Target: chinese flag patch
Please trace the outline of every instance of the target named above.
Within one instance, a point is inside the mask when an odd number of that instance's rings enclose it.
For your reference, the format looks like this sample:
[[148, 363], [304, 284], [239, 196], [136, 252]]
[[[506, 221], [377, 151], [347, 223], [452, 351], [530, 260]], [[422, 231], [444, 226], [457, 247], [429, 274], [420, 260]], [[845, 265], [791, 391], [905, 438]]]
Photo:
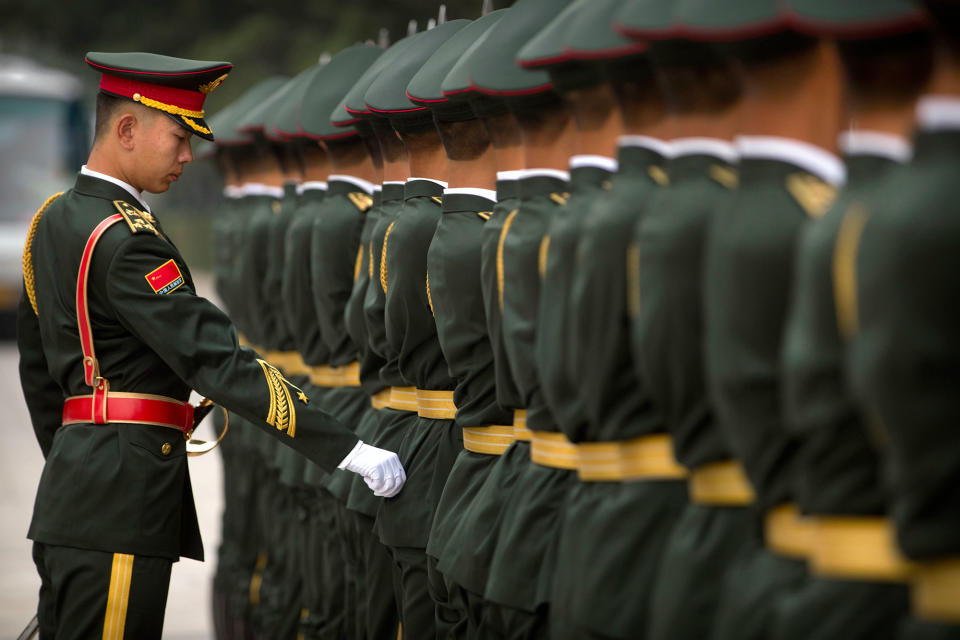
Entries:
[[174, 260], [170, 259], [158, 268], [145, 275], [147, 281], [156, 294], [167, 294], [179, 288], [184, 282], [183, 276]]

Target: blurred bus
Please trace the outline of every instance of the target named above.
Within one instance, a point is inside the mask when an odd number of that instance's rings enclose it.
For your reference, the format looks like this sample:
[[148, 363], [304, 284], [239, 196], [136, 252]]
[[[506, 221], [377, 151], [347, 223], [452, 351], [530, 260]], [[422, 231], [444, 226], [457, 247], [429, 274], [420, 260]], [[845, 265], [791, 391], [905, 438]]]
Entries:
[[89, 150], [90, 121], [83, 104], [81, 82], [71, 74], [41, 65], [22, 57], [0, 54], [0, 338], [8, 339], [14, 336], [16, 307], [22, 287], [22, 253], [24, 241], [31, 217], [50, 195], [70, 188]]

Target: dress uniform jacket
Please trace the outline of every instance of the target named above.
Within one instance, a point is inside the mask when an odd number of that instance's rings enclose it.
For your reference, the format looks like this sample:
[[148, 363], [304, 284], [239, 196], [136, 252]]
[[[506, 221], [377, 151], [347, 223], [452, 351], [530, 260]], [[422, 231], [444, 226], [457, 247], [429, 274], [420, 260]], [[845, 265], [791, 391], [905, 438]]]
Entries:
[[[784, 383], [787, 424], [799, 439], [796, 484], [796, 496], [803, 513], [821, 516], [870, 516], [878, 525], [886, 519], [888, 497], [881, 477], [880, 460], [862, 414], [851, 393], [846, 368], [846, 338], [839, 333], [834, 295], [833, 261], [837, 235], [847, 210], [855, 203], [882, 189], [891, 173], [908, 155], [907, 143], [901, 140], [902, 146], [892, 149], [901, 156], [882, 154], [880, 149], [863, 148], [846, 154], [847, 181], [828, 213], [804, 229], [798, 249], [790, 319], [784, 341]], [[778, 638], [896, 637], [900, 621], [909, 609], [905, 574], [898, 585], [895, 580], [872, 581], [861, 575], [816, 574], [814, 579], [796, 594], [786, 598], [781, 608]], [[833, 615], [824, 617], [818, 613], [832, 607]]]
[[[427, 253], [441, 215], [440, 202], [444, 188], [438, 182], [422, 179], [410, 179], [404, 187], [404, 206], [385, 234], [380, 276], [385, 292], [384, 320], [387, 340], [397, 355], [400, 375], [418, 390], [452, 390], [455, 384], [442, 353], [428, 297], [427, 280]], [[406, 430], [398, 453], [407, 471], [408, 483], [401, 494], [382, 503], [378, 512], [377, 525], [382, 541], [389, 546], [425, 549], [434, 514], [449, 471], [462, 446], [462, 436], [451, 421], [419, 417]]]
[[[26, 249], [32, 269], [19, 313], [22, 384], [36, 434], [46, 459], [28, 537], [48, 544], [171, 558], [202, 556], [182, 436], [167, 428], [124, 424], [77, 424], [60, 428], [64, 397], [90, 393], [83, 381], [81, 348], [75, 325], [74, 283], [86, 239], [97, 224], [117, 211], [114, 201], [129, 201], [132, 195], [116, 184], [81, 174], [73, 188], [46, 208]], [[195, 294], [190, 274], [177, 249], [162, 234], [162, 229], [119, 223], [108, 229], [100, 239], [91, 264], [89, 287], [90, 319], [101, 370], [115, 391], [157, 394], [185, 401], [191, 388], [233, 409], [269, 434], [298, 449], [324, 468], [333, 469], [356, 444], [356, 438], [327, 415], [314, 409], [273, 369], [257, 361], [256, 354], [237, 345], [236, 331], [223, 312]], [[181, 274], [156, 292], [145, 276], [167, 263]]]
[[[498, 292], [501, 302], [503, 340], [522, 406], [526, 408], [530, 428], [535, 414], [539, 414], [538, 430], [557, 430], [545, 400], [536, 355], [542, 294], [539, 261], [543, 238], [566, 200], [565, 193], [576, 188], [553, 172], [538, 172], [532, 170], [520, 180], [521, 203], [505, 221], [498, 248], [498, 272], [503, 275]], [[530, 615], [542, 604], [548, 601], [556, 549], [556, 530], [562, 501], [576, 477], [569, 472], [537, 466], [511, 456], [503, 458], [503, 463], [519, 462], [521, 466], [512, 491], [501, 493], [500, 499], [505, 502], [497, 547], [491, 563], [485, 594], [487, 600]], [[500, 621], [501, 626], [517, 626], [505, 618]], [[514, 628], [514, 633], [523, 634], [535, 631]], [[534, 626], [544, 621], [526, 620]]]
[[[716, 215], [708, 233], [705, 288], [706, 348], [708, 377], [722, 431], [743, 466], [756, 494], [757, 506], [768, 520], [775, 509], [794, 500], [793, 489], [797, 443], [784, 426], [780, 404], [781, 349], [798, 232], [810, 218], [822, 215], [832, 200], [835, 185], [843, 181], [843, 167], [835, 156], [810, 145], [786, 139], [753, 138], [744, 136], [736, 141], [740, 154], [739, 188], [734, 198]], [[776, 538], [765, 535], [766, 548], [747, 555], [731, 567], [714, 629], [718, 638], [760, 638], [769, 633], [777, 599], [799, 586], [805, 578], [805, 549], [775, 549]]]
[[[689, 470], [733, 457], [716, 424], [705, 383], [703, 355], [703, 250], [708, 225], [737, 186], [731, 146], [718, 141], [714, 148], [678, 155], [665, 164], [670, 185], [658, 191], [635, 230], [631, 291], [634, 301], [632, 334], [635, 364], [652, 401], [664, 415], [677, 460]], [[708, 638], [722, 587], [722, 580], [704, 580], [704, 576], [721, 576], [738, 553], [758, 545], [753, 519], [744, 507], [706, 505], [694, 502], [687, 505], [668, 538], [654, 585], [647, 630], [653, 638]]]
[[[630, 352], [629, 273], [628, 249], [636, 222], [649, 213], [649, 205], [663, 181], [665, 158], [651, 148], [622, 146], [619, 153], [620, 169], [581, 218], [578, 242], [572, 258], [570, 293], [567, 310], [572, 327], [569, 339], [568, 377], [577, 376], [585, 420], [578, 425], [559, 424], [570, 440], [589, 446], [591, 442], [624, 441], [661, 434], [666, 429], [660, 408], [651, 400], [649, 388], [638, 379]], [[587, 475], [589, 469], [581, 464], [581, 481], [571, 490], [563, 520], [551, 612], [551, 628], [558, 637], [633, 637], [648, 618], [647, 603], [664, 542], [685, 499], [685, 489], [679, 481], [680, 469], [650, 477], [620, 478]], [[633, 593], [636, 605], [628, 608], [615, 605], [611, 593]], [[586, 521], [593, 523], [588, 531], [577, 523]], [[644, 296], [644, 304], [655, 303]]]

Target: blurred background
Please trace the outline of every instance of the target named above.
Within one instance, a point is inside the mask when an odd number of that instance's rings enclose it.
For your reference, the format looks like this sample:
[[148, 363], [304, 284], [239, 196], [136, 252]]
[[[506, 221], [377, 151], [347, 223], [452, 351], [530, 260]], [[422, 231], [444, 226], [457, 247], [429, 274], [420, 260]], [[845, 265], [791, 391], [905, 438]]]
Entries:
[[[5, 439], [0, 451], [0, 551], [0, 637], [15, 637], [35, 612], [39, 581], [31, 557], [31, 543], [25, 537], [43, 462], [19, 388], [13, 316], [22, 286], [21, 254], [29, 220], [50, 194], [70, 188], [89, 150], [93, 121], [92, 107], [100, 76], [82, 62], [86, 51], [143, 51], [195, 59], [231, 61], [236, 66], [227, 81], [208, 97], [205, 108], [211, 116], [261, 78], [275, 74], [292, 75], [353, 42], [369, 40], [380, 42], [383, 29], [391, 42], [407, 34], [411, 19], [421, 31], [438, 15], [439, 5], [421, 0], [318, 0], [226, 1], [168, 0], [152, 3], [123, 3], [94, 0], [67, 2], [61, 0], [0, 1], [0, 339], [0, 399], [5, 410]], [[193, 459], [190, 465], [208, 562], [182, 561], [173, 568], [164, 637], [182, 640], [211, 637], [209, 588], [218, 546], [222, 493], [219, 455]], [[190, 264], [202, 296], [213, 294], [207, 269], [211, 244], [208, 225], [220, 201], [222, 185], [212, 164], [197, 160], [167, 194], [147, 198]], [[482, 0], [446, 0], [446, 18], [476, 18], [481, 14]], [[494, 9], [509, 5], [511, 0], [494, 0]]]

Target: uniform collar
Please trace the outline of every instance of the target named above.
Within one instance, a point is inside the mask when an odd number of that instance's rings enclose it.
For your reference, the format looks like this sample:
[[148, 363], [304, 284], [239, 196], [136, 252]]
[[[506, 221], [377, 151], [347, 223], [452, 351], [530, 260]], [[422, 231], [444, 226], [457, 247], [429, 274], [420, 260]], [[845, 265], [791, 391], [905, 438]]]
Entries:
[[497, 181], [515, 181], [519, 179], [521, 175], [524, 170], [508, 170], [504, 171], [497, 171]]
[[737, 164], [737, 152], [734, 144], [726, 140], [704, 137], [689, 137], [685, 138], [679, 138], [669, 141], [671, 157], [677, 157], [693, 155], [703, 155], [715, 157], [729, 164]]
[[445, 188], [443, 194], [444, 196], [451, 195], [472, 195], [490, 200], [494, 204], [497, 200], [497, 195], [495, 190], [481, 188], [467, 187], [457, 187], [455, 188]]
[[255, 182], [247, 182], [238, 187], [243, 196], [267, 196], [279, 199], [284, 196], [284, 189], [281, 187], [268, 185]]
[[918, 100], [916, 108], [916, 117], [920, 130], [927, 131], [955, 130], [960, 129], [960, 96], [942, 95], [927, 95]]
[[571, 171], [575, 169], [586, 167], [597, 168], [602, 169], [610, 173], [616, 173], [618, 169], [618, 163], [616, 159], [605, 156], [589, 154], [579, 154], [571, 157], [569, 163]]
[[532, 168], [514, 171], [516, 175], [515, 179], [520, 180], [535, 177], [547, 177], [552, 178], [566, 182], [570, 181], [570, 174], [568, 171], [546, 168]]
[[409, 177], [406, 181], [407, 184], [414, 181], [426, 181], [434, 183], [445, 189], [448, 185], [447, 181], [443, 181], [430, 178], [413, 177]]
[[883, 132], [864, 130], [851, 130], [842, 132], [839, 136], [838, 145], [841, 151], [847, 156], [860, 155], [878, 156], [902, 164], [908, 162], [912, 154], [911, 145], [905, 137]]
[[638, 147], [650, 150], [665, 158], [670, 157], [671, 153], [670, 143], [664, 141], [650, 136], [640, 135], [620, 135], [617, 140], [618, 147]]
[[223, 190], [223, 197], [230, 199], [237, 199], [243, 196], [239, 187], [234, 185], [226, 185]]
[[844, 183], [846, 175], [845, 168], [841, 160], [832, 153], [812, 144], [798, 140], [774, 136], [752, 136], [746, 135], [737, 137], [734, 142], [741, 158], [762, 159], [785, 162], [796, 166], [834, 186], [839, 186]]
[[297, 194], [302, 195], [306, 191], [313, 191], [320, 190], [325, 191], [328, 189], [328, 185], [326, 181], [306, 181], [301, 183], [297, 187]]
[[147, 212], [151, 212], [150, 208], [142, 198], [141, 193], [129, 184], [112, 176], [89, 169], [86, 165], [81, 165], [80, 174], [106, 181], [119, 186], [132, 196]]
[[332, 174], [327, 177], [329, 182], [335, 181], [346, 182], [360, 189], [365, 193], [369, 195], [373, 193], [374, 186], [371, 182], [355, 176], [344, 174]]

